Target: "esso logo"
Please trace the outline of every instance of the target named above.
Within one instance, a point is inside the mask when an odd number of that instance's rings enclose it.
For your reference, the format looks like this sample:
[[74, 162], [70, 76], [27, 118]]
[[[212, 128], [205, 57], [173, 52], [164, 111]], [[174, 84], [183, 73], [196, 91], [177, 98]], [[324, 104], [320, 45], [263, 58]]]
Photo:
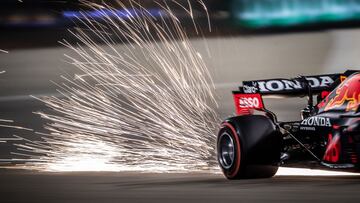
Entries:
[[259, 108], [260, 106], [260, 102], [258, 98], [254, 97], [255, 98], [248, 97], [246, 98], [239, 98], [239, 104], [240, 108]]
[[236, 111], [238, 115], [243, 115], [245, 111], [245, 113], [249, 113], [249, 110], [257, 109], [259, 110], [264, 109], [263, 101], [262, 100], [261, 95], [257, 93], [256, 94], [240, 93], [235, 93], [233, 94]]

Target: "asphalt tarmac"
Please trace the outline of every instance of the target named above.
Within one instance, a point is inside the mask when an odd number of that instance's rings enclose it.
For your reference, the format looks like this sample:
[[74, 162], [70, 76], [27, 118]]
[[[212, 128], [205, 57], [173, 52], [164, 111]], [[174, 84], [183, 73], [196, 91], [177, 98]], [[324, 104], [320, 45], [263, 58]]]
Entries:
[[328, 176], [323, 177], [303, 176], [281, 176], [267, 179], [229, 181], [219, 174], [147, 174], [125, 173], [106, 173], [102, 172], [86, 173], [41, 173], [18, 171], [0, 171], [0, 202], [4, 203], [11, 202], [32, 202], [36, 203], [45, 202], [72, 202], [76, 203], [89, 202], [154, 202], [159, 203], [180, 202], [184, 203], [197, 202], [267, 202], [335, 202], [360, 202], [360, 176]]

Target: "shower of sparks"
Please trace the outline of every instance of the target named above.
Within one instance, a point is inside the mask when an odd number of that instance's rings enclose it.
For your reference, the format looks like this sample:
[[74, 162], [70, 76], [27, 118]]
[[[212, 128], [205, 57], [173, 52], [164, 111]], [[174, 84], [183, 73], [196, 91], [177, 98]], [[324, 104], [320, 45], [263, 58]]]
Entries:
[[12, 120], [0, 119], [0, 127], [7, 128], [17, 129], [21, 130], [25, 130], [32, 131], [32, 129], [27, 128], [19, 126], [17, 126], [13, 124], [15, 122]]
[[[128, 13], [126, 19], [120, 17], [112, 6], [88, 3], [102, 15], [102, 22], [84, 14], [77, 19], [82, 27], [70, 32], [78, 39], [79, 43], [74, 46], [65, 40], [60, 42], [73, 51], [74, 55], [66, 56], [78, 72], [74, 77], [62, 76], [63, 82], [56, 84], [61, 97], [55, 96], [38, 98], [50, 109], [46, 112], [36, 112], [49, 123], [45, 127], [49, 133], [39, 135], [42, 139], [38, 141], [26, 140], [26, 144], [17, 144], [18, 150], [22, 150], [31, 161], [23, 166], [28, 169], [55, 171], [128, 171], [175, 172], [199, 171], [212, 169], [216, 166], [215, 153], [216, 132], [219, 121], [216, 111], [217, 105], [213, 93], [214, 87], [211, 77], [201, 56], [192, 46], [178, 18], [166, 2], [158, 4], [162, 11], [160, 17], [155, 17], [135, 1], [130, 0], [132, 12], [119, 1], [118, 5]], [[173, 1], [175, 5], [186, 11], [191, 18], [196, 32], [198, 32], [190, 0], [186, 6]], [[122, 41], [124, 48], [120, 48], [114, 41]], [[199, 5], [205, 5], [200, 0]]]
[[[0, 119], [0, 128], [9, 128], [24, 131], [32, 131], [32, 129], [27, 128], [15, 125], [15, 124], [13, 120], [4, 119]], [[21, 137], [14, 135], [11, 137], [3, 137], [1, 134], [0, 139], [0, 144], [3, 143], [5, 143], [17, 141], [22, 141], [25, 140]], [[0, 159], [0, 164], [4, 162], [10, 162], [14, 159], [8, 159], [4, 160]]]

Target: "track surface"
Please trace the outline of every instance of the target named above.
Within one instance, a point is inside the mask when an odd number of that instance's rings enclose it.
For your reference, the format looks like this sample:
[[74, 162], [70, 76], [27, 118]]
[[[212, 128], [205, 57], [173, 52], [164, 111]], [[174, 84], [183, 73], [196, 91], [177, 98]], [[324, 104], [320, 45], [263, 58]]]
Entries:
[[195, 202], [306, 202], [310, 201], [315, 202], [360, 202], [360, 177], [343, 176], [329, 177], [305, 177], [283, 176], [266, 179], [231, 181], [226, 180], [223, 176], [214, 174], [146, 174], [124, 173], [40, 173], [5, 171], [1, 171], [0, 180], [0, 188], [1, 202], [74, 202], [78, 203], [85, 202], [155, 202], [159, 203], [164, 202], [187, 202], [185, 203]]

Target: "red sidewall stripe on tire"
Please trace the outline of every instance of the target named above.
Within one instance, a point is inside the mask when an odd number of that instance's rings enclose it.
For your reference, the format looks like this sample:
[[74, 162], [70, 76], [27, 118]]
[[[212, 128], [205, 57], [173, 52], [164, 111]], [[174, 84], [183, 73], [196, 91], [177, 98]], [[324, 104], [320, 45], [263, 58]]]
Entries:
[[233, 171], [227, 176], [230, 178], [231, 178], [235, 177], [240, 169], [241, 157], [241, 148], [240, 141], [235, 129], [234, 128], [230, 123], [224, 123], [223, 122], [222, 127], [226, 127], [225, 126], [230, 128], [233, 134], [234, 138], [236, 142], [237, 147], [235, 148], [237, 149], [236, 154], [237, 155], [236, 158], [235, 167]]

